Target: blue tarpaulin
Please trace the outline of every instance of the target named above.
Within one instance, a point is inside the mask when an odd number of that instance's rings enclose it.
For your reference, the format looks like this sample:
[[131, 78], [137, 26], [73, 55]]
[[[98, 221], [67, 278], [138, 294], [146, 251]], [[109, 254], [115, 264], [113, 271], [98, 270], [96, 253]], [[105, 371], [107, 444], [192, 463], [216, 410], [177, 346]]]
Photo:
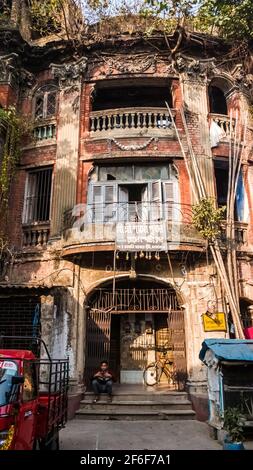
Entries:
[[242, 361], [253, 362], [253, 340], [226, 339], [206, 339], [202, 344], [202, 348], [199, 354], [199, 358], [203, 361], [207, 350], [210, 349], [219, 360], [232, 361]]

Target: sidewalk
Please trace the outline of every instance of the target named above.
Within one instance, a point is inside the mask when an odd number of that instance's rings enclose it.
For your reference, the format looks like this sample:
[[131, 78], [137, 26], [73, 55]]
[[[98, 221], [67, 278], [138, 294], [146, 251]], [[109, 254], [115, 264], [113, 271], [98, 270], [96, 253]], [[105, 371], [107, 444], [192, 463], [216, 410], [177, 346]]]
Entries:
[[63, 450], [164, 450], [221, 450], [221, 446], [216, 440], [210, 439], [207, 424], [196, 421], [183, 420], [177, 421], [123, 421], [113, 420], [99, 421], [75, 419], [67, 423], [67, 427], [60, 432], [60, 448]]

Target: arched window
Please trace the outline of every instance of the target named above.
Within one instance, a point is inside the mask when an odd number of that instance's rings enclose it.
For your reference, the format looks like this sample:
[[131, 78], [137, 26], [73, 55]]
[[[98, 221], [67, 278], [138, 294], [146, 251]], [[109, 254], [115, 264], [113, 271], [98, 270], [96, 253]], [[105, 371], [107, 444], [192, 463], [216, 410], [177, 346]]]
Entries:
[[226, 100], [225, 95], [221, 88], [218, 87], [210, 84], [209, 89], [209, 99], [210, 113], [218, 114], [227, 115], [228, 110], [227, 109], [227, 104]]
[[54, 116], [56, 112], [56, 106], [57, 90], [55, 86], [51, 85], [47, 85], [42, 87], [37, 91], [35, 96], [34, 111], [34, 115], [36, 120], [49, 118]]

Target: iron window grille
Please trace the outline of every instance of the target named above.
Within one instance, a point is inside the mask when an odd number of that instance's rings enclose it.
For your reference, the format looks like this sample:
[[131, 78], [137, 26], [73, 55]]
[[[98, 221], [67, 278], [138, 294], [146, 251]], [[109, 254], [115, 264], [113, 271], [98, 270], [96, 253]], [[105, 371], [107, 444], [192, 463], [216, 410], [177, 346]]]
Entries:
[[32, 170], [27, 174], [25, 195], [23, 215], [23, 224], [29, 224], [37, 222], [49, 222], [50, 218], [50, 205], [51, 201], [52, 179], [52, 168], [47, 168]]

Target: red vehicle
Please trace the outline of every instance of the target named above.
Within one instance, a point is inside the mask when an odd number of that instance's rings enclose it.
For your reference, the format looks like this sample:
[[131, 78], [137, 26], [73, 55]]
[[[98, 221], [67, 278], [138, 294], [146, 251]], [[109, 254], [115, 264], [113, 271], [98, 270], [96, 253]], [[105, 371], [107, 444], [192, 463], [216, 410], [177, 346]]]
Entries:
[[[44, 345], [47, 355], [47, 359], [38, 359], [31, 350], [21, 349], [0, 349], [0, 450], [31, 450], [35, 449], [46, 450], [59, 450], [59, 430], [64, 427], [67, 420], [67, 409], [69, 364], [67, 359], [51, 359], [44, 341], [38, 340]], [[0, 337], [6, 342], [9, 337]]]

